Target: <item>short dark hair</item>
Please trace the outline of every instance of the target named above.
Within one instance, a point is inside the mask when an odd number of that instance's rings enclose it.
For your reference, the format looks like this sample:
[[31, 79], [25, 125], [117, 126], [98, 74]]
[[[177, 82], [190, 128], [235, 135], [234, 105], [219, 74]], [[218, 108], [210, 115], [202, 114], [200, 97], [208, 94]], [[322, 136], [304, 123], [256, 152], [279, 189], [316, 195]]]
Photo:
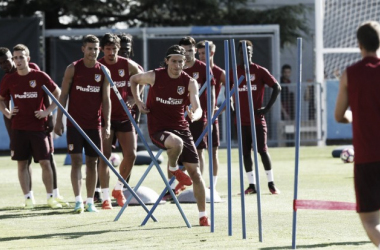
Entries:
[[203, 40], [201, 41], [196, 44], [196, 48], [199, 49], [205, 48], [206, 44], [207, 41], [209, 43], [209, 47], [211, 51], [215, 52], [216, 47], [215, 44], [211, 41], [207, 40]]
[[284, 64], [282, 67], [281, 72], [285, 71], [283, 70], [290, 69], [291, 71], [291, 66], [288, 64]]
[[374, 21], [369, 21], [364, 23], [358, 28], [356, 36], [359, 43], [366, 51], [371, 52], [375, 52], [379, 49], [380, 43], [380, 25], [378, 22]]
[[85, 36], [84, 35], [82, 42], [83, 46], [86, 46], [87, 43], [99, 43], [99, 39], [94, 35], [90, 34]]
[[13, 47], [13, 51], [25, 51], [26, 55], [29, 56], [30, 56], [30, 54], [29, 50], [27, 46], [23, 44], [18, 44]]
[[114, 45], [119, 48], [120, 48], [120, 39], [117, 35], [109, 33], [106, 33], [102, 38], [100, 41], [100, 44], [101, 48], [104, 48], [104, 46], [109, 45]]
[[190, 36], [188, 36], [181, 38], [181, 40], [179, 41], [179, 45], [189, 45], [196, 46], [196, 42], [194, 38]]
[[8, 48], [4, 47], [0, 47], [0, 56], [6, 56], [9, 51], [10, 54], [10, 50]]
[[238, 50], [243, 47], [242, 46], [242, 45], [244, 41], [245, 41], [247, 45], [248, 46], [246, 47], [251, 46], [253, 50], [254, 47], [251, 41], [249, 40], [241, 40], [239, 41]]
[[130, 42], [131, 46], [131, 51], [129, 56], [132, 57], [134, 56], [133, 47], [133, 36], [129, 34], [124, 33], [120, 33], [122, 34], [117, 35], [120, 39], [120, 43], [123, 42], [127, 43]]

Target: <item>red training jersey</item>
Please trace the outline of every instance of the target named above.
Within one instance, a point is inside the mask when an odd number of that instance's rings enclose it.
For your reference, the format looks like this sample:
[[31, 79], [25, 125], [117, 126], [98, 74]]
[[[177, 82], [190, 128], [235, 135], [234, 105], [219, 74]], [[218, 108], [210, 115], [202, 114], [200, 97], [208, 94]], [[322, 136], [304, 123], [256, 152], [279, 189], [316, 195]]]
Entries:
[[[128, 95], [128, 85], [130, 77], [129, 72], [129, 64], [128, 59], [119, 56], [118, 61], [114, 64], [107, 64], [103, 56], [99, 61], [99, 62], [105, 65], [110, 71], [112, 79], [119, 92], [122, 97], [123, 101], [126, 102]], [[111, 121], [124, 121], [129, 119], [126, 113], [114, 91], [111, 89], [110, 93], [111, 105]]]
[[[254, 109], [256, 110], [262, 107], [263, 100], [265, 89], [265, 85], [268, 85], [270, 87], [274, 86], [277, 82], [275, 78], [271, 75], [267, 69], [251, 62], [249, 70], [251, 81], [253, 104]], [[237, 69], [237, 73], [238, 79], [242, 76], [244, 76], [244, 79], [238, 88], [240, 105], [241, 123], [244, 126], [251, 126], [250, 117], [249, 106], [248, 89], [245, 77], [245, 71], [243, 66], [238, 65]], [[255, 124], [266, 124], [265, 119], [263, 115], [255, 115]], [[233, 73], [231, 69], [230, 74], [231, 89], [234, 85], [233, 78]]]
[[[101, 129], [101, 115], [102, 93], [102, 88], [105, 77], [103, 72], [101, 69], [101, 64], [97, 61], [94, 67], [88, 68], [84, 66], [83, 58], [73, 63], [75, 70], [70, 90], [68, 110], [69, 113], [82, 129]], [[74, 127], [68, 119], [67, 126]]]
[[31, 69], [31, 70], [27, 75], [21, 76], [17, 72], [9, 74], [3, 79], [2, 86], [0, 90], [0, 95], [3, 97], [12, 96], [14, 104], [19, 110], [17, 114], [11, 119], [12, 129], [34, 131], [45, 131], [45, 119], [37, 119], [34, 112], [45, 108], [43, 103], [45, 94], [42, 88], [44, 84], [50, 92], [54, 92], [57, 86], [49, 76], [44, 72]]
[[180, 76], [177, 78], [171, 78], [168, 74], [166, 68], [155, 69], [155, 81], [154, 85], [150, 87], [147, 100], [147, 107], [150, 111], [148, 114], [148, 126], [149, 134], [152, 135], [157, 132], [169, 129], [185, 130], [188, 129], [189, 125], [184, 116], [185, 106], [189, 98], [188, 86], [191, 79], [189, 75], [182, 71]]
[[353, 118], [352, 124], [353, 132], [353, 144], [355, 151], [355, 163], [358, 164], [374, 162], [380, 161], [380, 155], [378, 151], [380, 144], [380, 132], [379, 128], [380, 120], [380, 100], [378, 96], [380, 92], [380, 59], [375, 57], [365, 57], [360, 61], [352, 65], [347, 68], [347, 81], [349, 106], [351, 107]]
[[[185, 72], [193, 78], [198, 82], [199, 90], [200, 90], [202, 86], [206, 83], [207, 78], [206, 77], [206, 64], [201, 61], [195, 58], [195, 62], [192, 67], [184, 69], [183, 71]], [[207, 121], [207, 88], [199, 98], [200, 100], [200, 104], [203, 111], [203, 112], [202, 116], [200, 120]], [[211, 85], [214, 86], [216, 85], [215, 79], [212, 76], [211, 81]], [[211, 69], [210, 72], [212, 73]]]

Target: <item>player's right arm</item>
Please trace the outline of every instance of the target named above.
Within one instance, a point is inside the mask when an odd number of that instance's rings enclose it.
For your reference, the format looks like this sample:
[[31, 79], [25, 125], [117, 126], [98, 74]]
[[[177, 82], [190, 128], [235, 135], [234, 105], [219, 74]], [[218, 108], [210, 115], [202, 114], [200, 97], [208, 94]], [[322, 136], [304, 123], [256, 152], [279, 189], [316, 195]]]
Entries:
[[345, 70], [342, 75], [341, 74], [339, 89], [336, 105], [335, 110], [335, 118], [337, 122], [344, 123], [348, 123], [352, 122], [352, 113], [349, 109], [348, 111], [349, 103], [348, 98], [347, 77], [347, 73]]
[[[61, 94], [59, 100], [60, 104], [64, 107], [66, 107], [67, 102], [71, 86], [75, 71], [75, 68], [73, 64], [70, 64], [66, 69], [63, 79], [61, 87]], [[62, 135], [64, 131], [64, 127], [62, 122], [63, 112], [61, 109], [58, 109], [56, 123], [54, 127], [54, 131], [57, 135], [61, 136]]]
[[140, 111], [140, 112], [145, 114], [150, 112], [146, 107], [145, 102], [144, 104], [138, 92], [138, 85], [149, 85], [153, 86], [155, 81], [155, 72], [153, 71], [149, 71], [147, 72], [133, 75], [130, 79], [131, 87], [131, 91], [134, 98], [135, 102], [138, 107]]
[[199, 120], [202, 116], [202, 110], [200, 105], [199, 96], [198, 84], [196, 80], [194, 79], [190, 79], [189, 85], [188, 88], [190, 101], [191, 105], [191, 110], [188, 105], [187, 109], [188, 117], [190, 118], [191, 122]]

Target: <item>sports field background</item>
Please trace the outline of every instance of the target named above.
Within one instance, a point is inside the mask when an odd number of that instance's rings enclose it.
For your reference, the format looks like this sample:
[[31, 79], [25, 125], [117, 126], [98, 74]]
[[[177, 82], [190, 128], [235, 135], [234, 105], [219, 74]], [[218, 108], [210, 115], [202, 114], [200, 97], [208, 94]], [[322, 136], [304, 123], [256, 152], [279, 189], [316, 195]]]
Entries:
[[[218, 179], [217, 190], [225, 202], [215, 204], [215, 232], [210, 234], [210, 228], [198, 226], [198, 213], [195, 204], [182, 204], [183, 209], [193, 228], [187, 228], [175, 204], [168, 203], [158, 206], [154, 214], [159, 221], [155, 223], [150, 220], [144, 227], [139, 226], [147, 213], [139, 206], [129, 206], [117, 223], [113, 221], [120, 208], [116, 206], [113, 210], [96, 213], [73, 214], [71, 209], [52, 210], [46, 207], [46, 195], [41, 178], [41, 169], [38, 164], [33, 164], [33, 188], [38, 208], [31, 211], [22, 209], [24, 200], [17, 177], [17, 165], [7, 156], [0, 157], [0, 249], [182, 249], [291, 249], [292, 230], [295, 148], [270, 148], [276, 185], [281, 190], [281, 194], [276, 196], [269, 193], [265, 173], [260, 161], [260, 170], [263, 236], [263, 242], [259, 242], [257, 224], [257, 202], [255, 195], [246, 196], [246, 217], [247, 239], [242, 239], [241, 215], [239, 177], [239, 168], [237, 150], [233, 150], [232, 174], [233, 184], [232, 190], [233, 196], [233, 236], [228, 236], [227, 181], [226, 150], [221, 148], [219, 158], [221, 162]], [[331, 154], [334, 146], [326, 147], [301, 147], [300, 154], [299, 187], [298, 198], [337, 201], [354, 202], [353, 171], [353, 164], [343, 164], [339, 158], [332, 158]], [[358, 216], [355, 211], [298, 210], [297, 237], [297, 249], [374, 249], [361, 226]], [[56, 155], [58, 175], [58, 183], [61, 194], [73, 205], [74, 199], [70, 179], [70, 166], [63, 166], [65, 154]], [[159, 193], [165, 187], [154, 167], [143, 184]], [[148, 166], [134, 166], [130, 185], [134, 186]], [[110, 185], [112, 188], [117, 178], [111, 173]], [[203, 176], [209, 187], [208, 168]], [[83, 183], [81, 196], [85, 197], [85, 181]], [[244, 174], [245, 188], [248, 183]], [[85, 166], [82, 173], [85, 178]], [[167, 166], [165, 161], [161, 166]], [[207, 209], [210, 214], [209, 205]]]

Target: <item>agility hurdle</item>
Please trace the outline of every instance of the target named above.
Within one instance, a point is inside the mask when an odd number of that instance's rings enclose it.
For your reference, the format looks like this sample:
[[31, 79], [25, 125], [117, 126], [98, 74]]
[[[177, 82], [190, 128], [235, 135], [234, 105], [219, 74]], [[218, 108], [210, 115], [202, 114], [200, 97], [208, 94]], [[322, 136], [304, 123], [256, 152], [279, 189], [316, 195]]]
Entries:
[[[80, 133], [84, 138], [97, 153], [106, 163], [108, 166], [114, 173], [123, 183], [139, 203], [144, 209], [147, 212], [149, 212], [148, 208], [146, 207], [144, 203], [128, 184], [114, 168], [112, 165], [92, 141], [80, 127], [76, 122], [60, 103], [48, 89], [43, 84], [42, 88], [50, 97], [61, 110]], [[156, 218], [152, 215], [151, 218], [156, 222], [157, 222]]]
[[253, 144], [253, 148], [255, 167], [257, 195], [258, 222], [259, 230], [259, 241], [261, 242], [263, 241], [262, 228], [261, 205], [261, 195], [260, 186], [258, 161], [257, 150], [257, 145], [256, 130], [255, 119], [254, 106], [252, 94], [252, 90], [250, 72], [250, 67], [248, 59], [246, 41], [244, 41], [242, 45], [244, 61], [244, 65], [247, 85], [248, 87], [248, 91], [249, 107], [250, 113], [251, 129], [251, 133]]
[[[119, 100], [124, 110], [125, 111], [136, 130], [147, 151], [152, 159], [160, 175], [164, 182], [167, 187], [171, 187], [167, 180], [151, 150], [141, 131], [134, 120], [131, 114], [121, 96], [116, 86], [111, 78], [108, 73], [105, 67], [102, 64], [101, 68], [106, 77]], [[188, 228], [192, 227], [191, 226], [179, 203], [174, 194], [172, 190], [170, 188], [170, 191], [177, 206]], [[120, 176], [119, 179], [126, 183], [124, 179]], [[130, 192], [133, 189], [129, 189]], [[141, 200], [141, 203], [145, 205]]]

